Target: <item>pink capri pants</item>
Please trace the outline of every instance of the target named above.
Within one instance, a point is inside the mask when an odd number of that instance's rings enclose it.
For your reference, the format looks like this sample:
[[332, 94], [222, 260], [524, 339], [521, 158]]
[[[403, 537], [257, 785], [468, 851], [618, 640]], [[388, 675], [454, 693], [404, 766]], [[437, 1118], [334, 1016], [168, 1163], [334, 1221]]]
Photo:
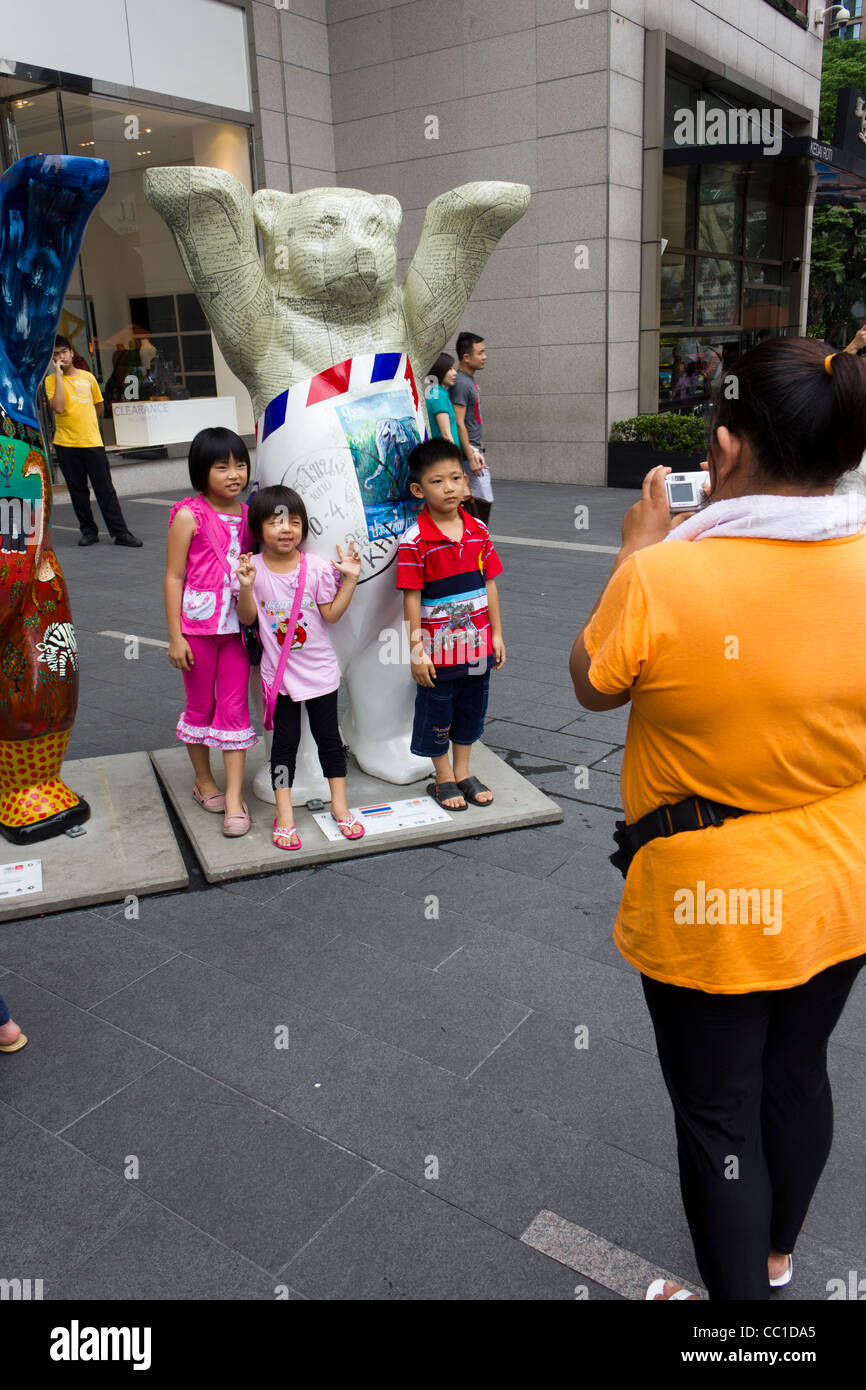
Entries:
[[184, 633], [193, 655], [193, 669], [182, 672], [186, 702], [176, 730], [177, 738], [188, 744], [203, 744], [225, 752], [246, 750], [257, 743], [257, 735], [250, 722], [248, 699], [250, 667], [241, 635], [237, 633], [197, 636]]

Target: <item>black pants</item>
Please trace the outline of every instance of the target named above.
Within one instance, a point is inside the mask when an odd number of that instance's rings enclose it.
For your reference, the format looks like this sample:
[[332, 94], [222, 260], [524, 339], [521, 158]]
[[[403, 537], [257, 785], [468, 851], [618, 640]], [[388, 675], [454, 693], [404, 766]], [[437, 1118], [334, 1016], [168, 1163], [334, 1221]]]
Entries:
[[828, 968], [806, 983], [790, 989], [734, 995], [715, 994], [663, 984], [642, 975], [644, 993], [653, 1022], [663, 1076], [674, 1107], [678, 1147], [681, 1192], [701, 1275], [712, 1300], [761, 1300], [769, 1298], [767, 1259], [770, 1249], [791, 1254], [831, 1147], [833, 1128], [832, 1096], [826, 1066], [827, 1043], [866, 955]]
[[58, 460], [83, 537], [93, 537], [99, 533], [92, 513], [88, 485], [89, 480], [110, 535], [116, 537], [128, 531], [112, 481], [106, 451], [101, 447], [76, 447], [55, 445]]
[[317, 747], [321, 767], [326, 778], [346, 777], [347, 767], [345, 752], [339, 733], [337, 714], [338, 691], [301, 702], [295, 702], [287, 695], [281, 693], [277, 698], [274, 714], [274, 724], [270, 766], [272, 787], [291, 787], [294, 781], [297, 752], [300, 740], [300, 722], [302, 703], [306, 706], [311, 731]]

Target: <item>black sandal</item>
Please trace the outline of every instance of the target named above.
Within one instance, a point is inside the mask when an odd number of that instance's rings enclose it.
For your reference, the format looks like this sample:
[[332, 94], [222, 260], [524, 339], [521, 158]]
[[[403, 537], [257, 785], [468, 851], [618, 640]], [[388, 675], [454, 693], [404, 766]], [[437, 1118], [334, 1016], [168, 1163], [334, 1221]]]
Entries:
[[478, 794], [491, 791], [477, 777], [471, 776], [456, 784], [467, 802], [483, 808], [492, 805], [494, 798], [491, 796], [489, 801], [477, 801]]
[[444, 809], [450, 812], [459, 813], [468, 809], [464, 799], [464, 805], [456, 807], [442, 805], [443, 801], [464, 795], [455, 781], [449, 781], [441, 784], [434, 783], [427, 786], [426, 791]]

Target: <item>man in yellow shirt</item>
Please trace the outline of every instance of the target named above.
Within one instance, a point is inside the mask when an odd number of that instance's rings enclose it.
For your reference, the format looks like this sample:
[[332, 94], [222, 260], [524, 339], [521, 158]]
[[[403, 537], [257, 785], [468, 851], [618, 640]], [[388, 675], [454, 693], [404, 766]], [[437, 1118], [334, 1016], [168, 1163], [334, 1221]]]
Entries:
[[75, 366], [72, 347], [68, 339], [57, 336], [53, 357], [55, 372], [44, 382], [48, 403], [55, 417], [54, 443], [60, 466], [81, 531], [80, 546], [94, 545], [99, 538], [90, 503], [88, 480], [92, 486], [107, 528], [117, 544], [128, 547], [140, 547], [143, 543], [130, 532], [123, 516], [111, 478], [110, 469], [97, 422], [104, 412], [103, 399], [97, 382], [92, 374]]

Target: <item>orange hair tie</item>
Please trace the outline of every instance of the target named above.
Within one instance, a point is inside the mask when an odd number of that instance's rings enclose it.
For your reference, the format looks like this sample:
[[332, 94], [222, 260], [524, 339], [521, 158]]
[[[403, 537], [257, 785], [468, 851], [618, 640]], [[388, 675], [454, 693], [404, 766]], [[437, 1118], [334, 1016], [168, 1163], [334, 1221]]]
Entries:
[[833, 376], [832, 367], [833, 358], [836, 354], [834, 353], [827, 356], [824, 361], [824, 368], [827, 374]]

